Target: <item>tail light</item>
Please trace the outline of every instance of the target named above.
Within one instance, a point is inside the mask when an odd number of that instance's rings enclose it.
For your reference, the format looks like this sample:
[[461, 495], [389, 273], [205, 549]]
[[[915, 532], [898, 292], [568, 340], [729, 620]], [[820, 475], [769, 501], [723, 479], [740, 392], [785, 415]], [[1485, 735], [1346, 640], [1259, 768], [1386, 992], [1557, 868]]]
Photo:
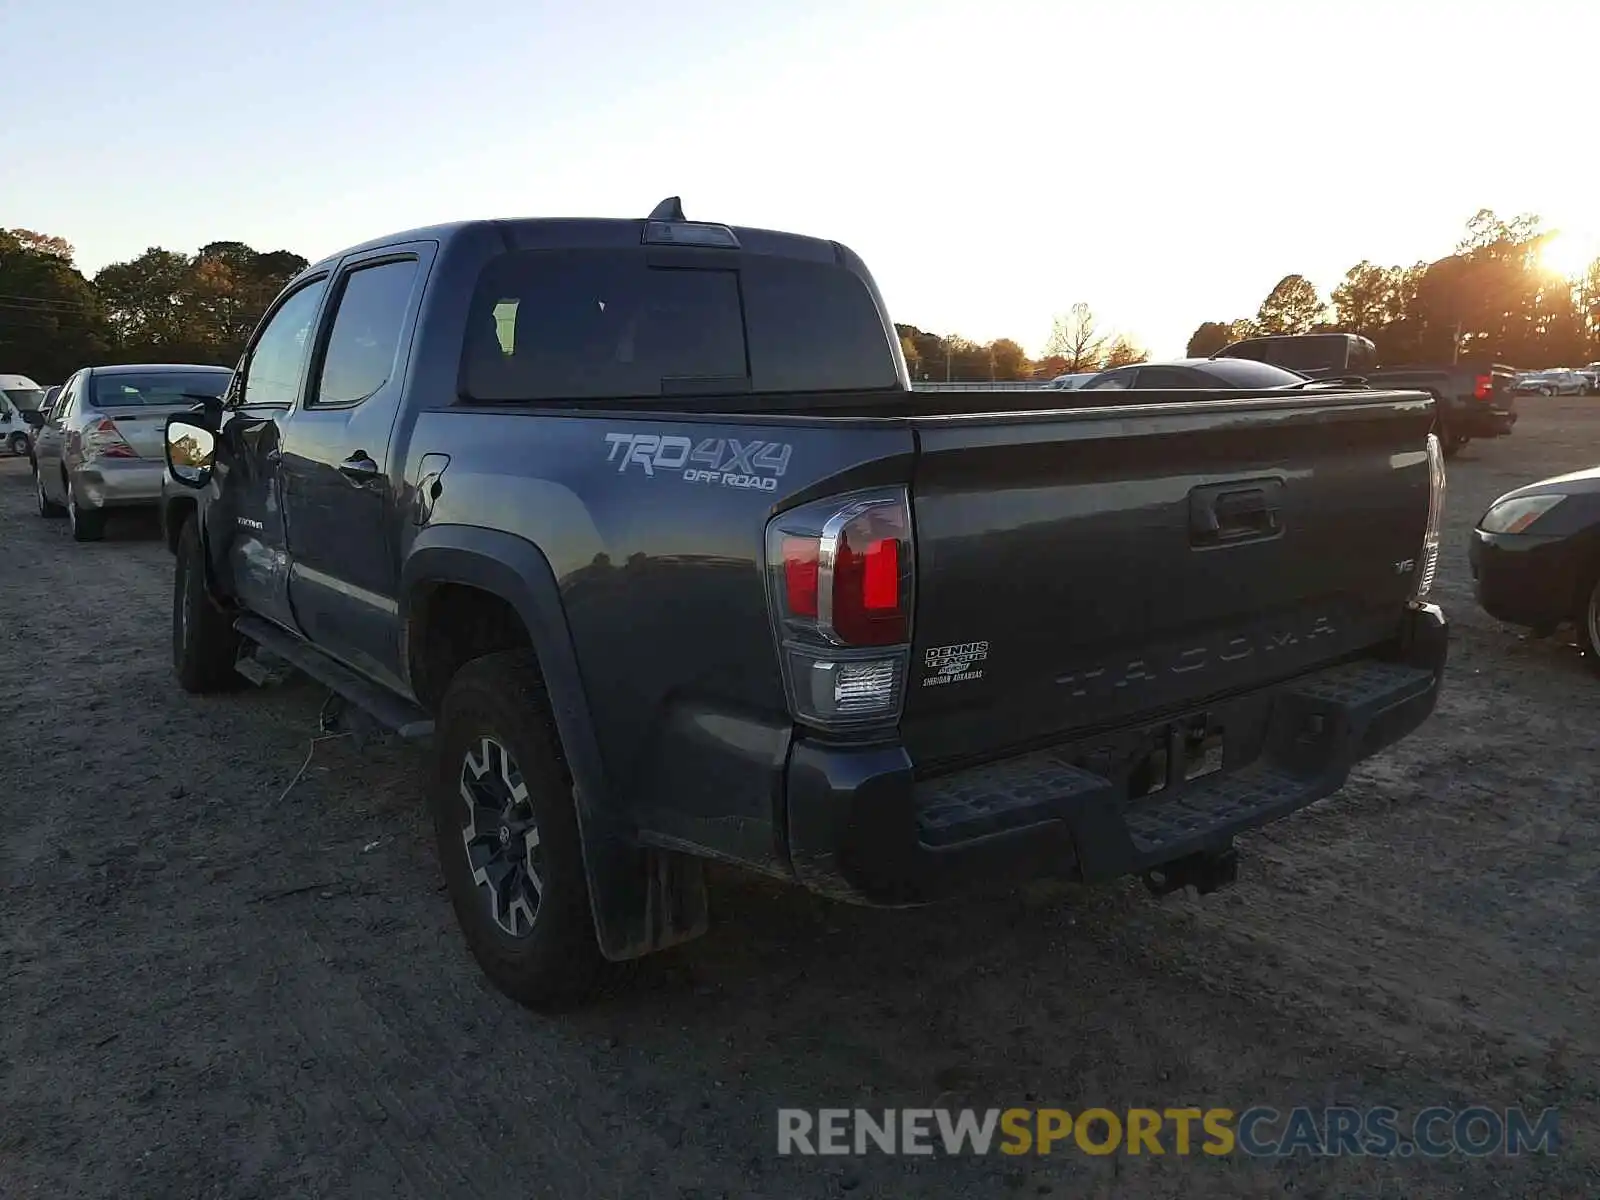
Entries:
[[1475, 379], [1474, 398], [1478, 400], [1488, 400], [1491, 396], [1493, 385], [1493, 377], [1489, 375], [1477, 375]]
[[1437, 435], [1430, 433], [1427, 437], [1427, 460], [1429, 475], [1429, 511], [1416, 573], [1412, 599], [1421, 600], [1430, 592], [1436, 574], [1440, 550], [1441, 528], [1446, 489], [1446, 478], [1442, 449]]
[[139, 457], [136, 451], [123, 437], [112, 419], [108, 417], [103, 417], [86, 429], [83, 436], [83, 450], [86, 458], [103, 458], [126, 459]]
[[908, 495], [902, 487], [849, 494], [789, 510], [770, 521], [766, 536], [768, 586], [773, 622], [792, 714], [799, 721], [825, 729], [844, 729], [894, 723], [900, 715], [909, 656], [914, 578], [912, 527]]

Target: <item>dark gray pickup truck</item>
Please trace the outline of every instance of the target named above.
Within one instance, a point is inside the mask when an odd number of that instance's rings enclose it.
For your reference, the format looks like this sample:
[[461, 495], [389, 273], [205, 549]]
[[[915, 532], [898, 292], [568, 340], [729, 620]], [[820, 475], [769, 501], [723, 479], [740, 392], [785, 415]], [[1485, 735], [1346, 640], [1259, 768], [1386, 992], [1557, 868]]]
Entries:
[[910, 904], [1042, 870], [1093, 881], [1141, 874], [1154, 891], [1222, 886], [1237, 873], [1234, 837], [1338, 790], [1354, 763], [1410, 732], [1433, 710], [1446, 657], [1446, 621], [1426, 597], [1436, 562], [1444, 472], [1427, 396], [1381, 391], [1142, 393], [1128, 405], [1073, 410], [1057, 392], [914, 393], [877, 288], [857, 256], [833, 241], [686, 221], [673, 200], [646, 219], [483, 221], [404, 232], [311, 265], [278, 298], [253, 336], [227, 397], [170, 420], [163, 522], [176, 559], [172, 655], [183, 687], [209, 693], [298, 667], [404, 736], [432, 738], [431, 802], [447, 889], [469, 945], [488, 976], [524, 1004], [547, 1009], [581, 999], [602, 965], [695, 937], [707, 926], [704, 860], [731, 862], [858, 903]]
[[1425, 392], [1434, 399], [1436, 419], [1433, 427], [1446, 458], [1451, 458], [1471, 440], [1508, 436], [1516, 425], [1515, 396], [1516, 371], [1507, 365], [1485, 361], [1467, 361], [1435, 365], [1402, 364], [1378, 367], [1376, 346], [1370, 339], [1346, 332], [1251, 337], [1227, 346], [1212, 357], [1249, 359], [1293, 369], [1314, 379], [1339, 379], [1384, 389], [1404, 389]]

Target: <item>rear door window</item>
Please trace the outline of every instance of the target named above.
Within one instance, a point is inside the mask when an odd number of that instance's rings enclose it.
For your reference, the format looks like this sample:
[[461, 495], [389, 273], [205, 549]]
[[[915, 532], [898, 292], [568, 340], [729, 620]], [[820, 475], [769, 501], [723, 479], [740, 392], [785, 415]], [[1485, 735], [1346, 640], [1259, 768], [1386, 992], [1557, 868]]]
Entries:
[[563, 251], [513, 253], [490, 262], [481, 279], [469, 318], [462, 383], [465, 394], [481, 402], [639, 398], [698, 392], [748, 391], [751, 386], [737, 271], [650, 266], [641, 253], [628, 251]]
[[344, 406], [356, 404], [377, 392], [392, 376], [417, 269], [417, 260], [408, 258], [355, 268], [345, 279], [334, 316], [313, 405]]

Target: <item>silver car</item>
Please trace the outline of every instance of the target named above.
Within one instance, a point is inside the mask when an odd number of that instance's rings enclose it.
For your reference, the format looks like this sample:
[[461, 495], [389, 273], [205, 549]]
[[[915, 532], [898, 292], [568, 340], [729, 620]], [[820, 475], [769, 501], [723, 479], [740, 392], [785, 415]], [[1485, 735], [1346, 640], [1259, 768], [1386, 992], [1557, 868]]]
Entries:
[[76, 542], [100, 539], [108, 509], [154, 505], [160, 501], [164, 470], [164, 429], [167, 416], [192, 409], [202, 397], [221, 397], [233, 375], [229, 368], [181, 364], [98, 366], [77, 371], [64, 385], [45, 423], [36, 431], [33, 448], [36, 501], [41, 517], [68, 515]]

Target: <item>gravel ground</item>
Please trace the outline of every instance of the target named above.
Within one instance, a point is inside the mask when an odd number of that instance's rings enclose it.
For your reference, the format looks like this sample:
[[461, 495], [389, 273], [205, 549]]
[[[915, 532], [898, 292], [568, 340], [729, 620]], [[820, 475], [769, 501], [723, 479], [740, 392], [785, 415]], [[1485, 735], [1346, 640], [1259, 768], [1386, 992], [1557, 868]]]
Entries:
[[[1499, 491], [1600, 458], [1600, 400], [1530, 402], [1514, 438], [1470, 446], [1450, 470], [1449, 546], [1438, 595], [1455, 623], [1448, 683], [1437, 716], [1415, 736], [1360, 769], [1342, 794], [1244, 841], [1241, 883], [1215, 896], [1151, 899], [1135, 884], [1093, 889], [1046, 883], [956, 906], [905, 912], [860, 911], [742, 876], [718, 877], [711, 937], [621, 971], [598, 1007], [554, 1021], [523, 1012], [484, 985], [454, 930], [420, 803], [421, 752], [352, 736], [314, 742], [323, 694], [307, 682], [206, 701], [185, 696], [171, 679], [167, 647], [171, 562], [150, 523], [119, 521], [104, 544], [81, 546], [32, 511], [25, 461], [0, 462], [0, 813], [0, 1197], [863, 1197], [1000, 1196], [1600, 1196], [1597, 863], [1600, 687], [1569, 643], [1528, 641], [1472, 607], [1464, 546], [1470, 522]], [[1564, 1142], [1557, 1156], [1485, 1160], [1088, 1157], [1071, 1149], [1044, 1159], [779, 1158], [777, 1107], [1067, 1107], [1313, 1105], [1559, 1106]]]

